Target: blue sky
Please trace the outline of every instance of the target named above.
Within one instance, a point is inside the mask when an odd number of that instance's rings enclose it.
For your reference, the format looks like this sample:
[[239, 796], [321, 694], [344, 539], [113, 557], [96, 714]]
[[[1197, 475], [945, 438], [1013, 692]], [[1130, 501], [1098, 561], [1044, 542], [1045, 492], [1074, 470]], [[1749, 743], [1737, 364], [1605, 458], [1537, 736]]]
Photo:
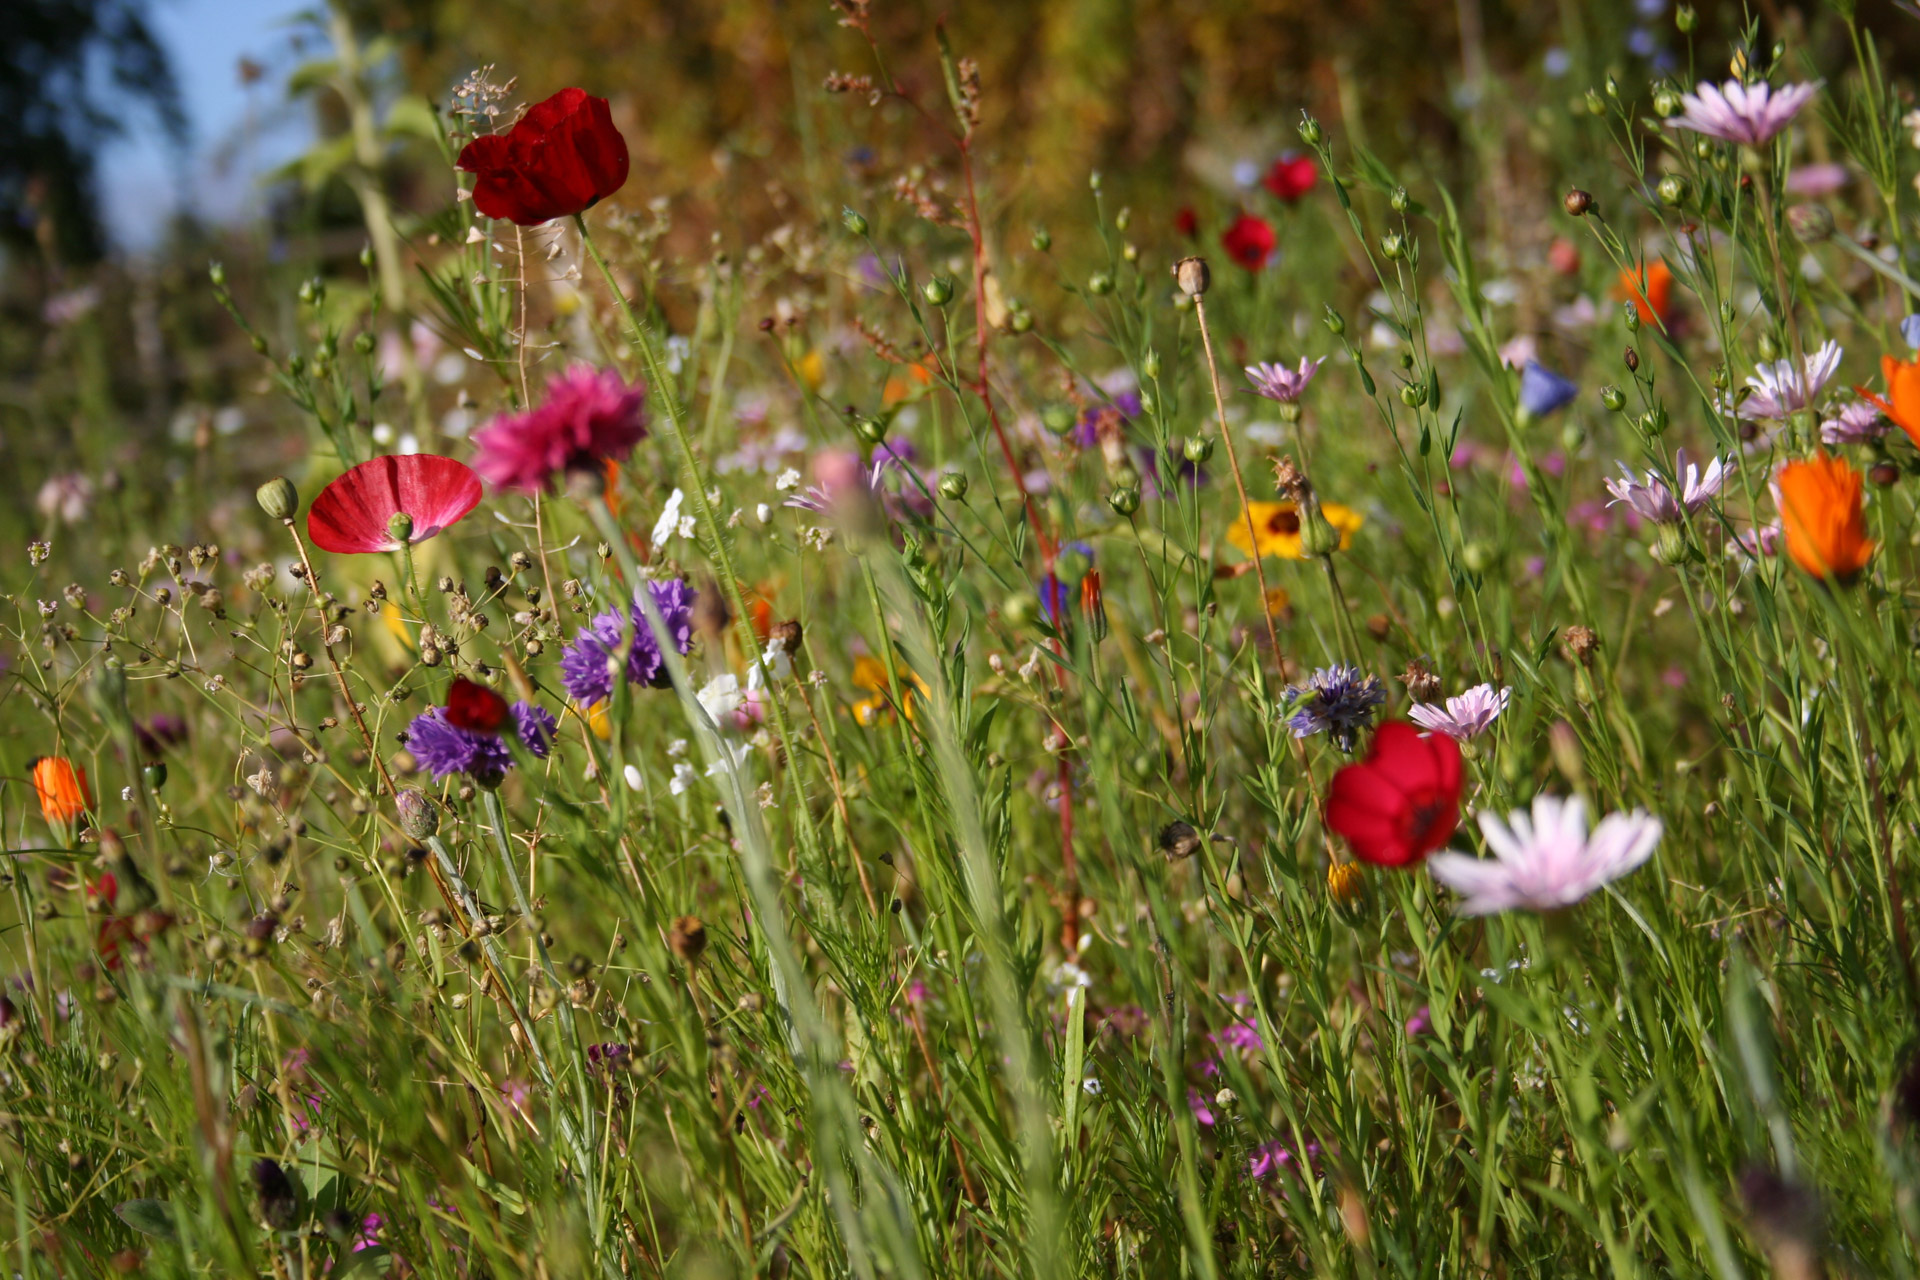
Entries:
[[[188, 155], [183, 158], [145, 121], [111, 147], [99, 170], [105, 218], [117, 244], [136, 250], [147, 247], [164, 228], [168, 215], [185, 205], [205, 216], [225, 220], [246, 213], [260, 175], [301, 151], [307, 135], [304, 116], [285, 101], [284, 85], [287, 72], [307, 55], [297, 54], [292, 46], [292, 18], [325, 0], [154, 0], [148, 17], [171, 56], [193, 132]], [[244, 56], [267, 67], [268, 77], [248, 89], [241, 85], [237, 67]]]

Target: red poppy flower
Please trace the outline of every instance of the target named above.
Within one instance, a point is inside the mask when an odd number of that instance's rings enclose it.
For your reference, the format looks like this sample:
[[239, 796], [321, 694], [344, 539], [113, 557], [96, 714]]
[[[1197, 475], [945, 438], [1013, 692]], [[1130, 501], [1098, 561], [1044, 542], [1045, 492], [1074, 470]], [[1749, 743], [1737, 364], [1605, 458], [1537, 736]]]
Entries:
[[1406, 722], [1386, 722], [1377, 731], [1365, 761], [1341, 768], [1332, 779], [1326, 810], [1327, 825], [1345, 838], [1359, 860], [1382, 866], [1406, 866], [1422, 860], [1448, 842], [1458, 826], [1462, 773], [1459, 745], [1442, 735], [1424, 736]]
[[507, 133], [475, 137], [458, 155], [458, 168], [475, 174], [474, 204], [481, 214], [529, 227], [583, 211], [623, 186], [629, 174], [629, 149], [612, 120], [607, 99], [589, 96], [582, 88], [567, 88], [531, 108]]
[[460, 520], [477, 505], [482, 495], [481, 482], [473, 470], [461, 462], [440, 455], [386, 455], [358, 465], [330, 483], [309, 506], [308, 534], [316, 546], [331, 552], [349, 554], [398, 550], [404, 544], [395, 531], [396, 517], [404, 515], [412, 522], [405, 541], [418, 544]]
[[1223, 234], [1222, 245], [1230, 257], [1243, 268], [1256, 271], [1264, 266], [1277, 245], [1277, 238], [1273, 229], [1265, 220], [1243, 212]]
[[1174, 225], [1179, 234], [1186, 238], [1191, 239], [1197, 235], [1199, 228], [1198, 215], [1191, 205], [1180, 207], [1174, 218]]
[[458, 728], [485, 733], [497, 733], [507, 720], [509, 713], [508, 703], [497, 692], [463, 678], [457, 678], [450, 688], [445, 709], [446, 721]]
[[1317, 168], [1311, 155], [1289, 153], [1277, 158], [1263, 179], [1263, 186], [1283, 203], [1294, 203], [1312, 189], [1317, 180]]

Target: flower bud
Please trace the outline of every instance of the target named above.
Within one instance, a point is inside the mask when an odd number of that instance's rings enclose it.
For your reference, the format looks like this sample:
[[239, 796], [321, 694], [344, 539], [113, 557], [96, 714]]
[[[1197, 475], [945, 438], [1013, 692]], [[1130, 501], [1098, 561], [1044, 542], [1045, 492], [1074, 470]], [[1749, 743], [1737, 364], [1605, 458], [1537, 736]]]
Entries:
[[1638, 422], [1641, 428], [1648, 436], [1658, 436], [1663, 434], [1669, 424], [1669, 417], [1664, 408], [1656, 406], [1643, 414]]
[[324, 303], [326, 291], [324, 281], [317, 276], [302, 283], [298, 291], [299, 300], [305, 304], [317, 307]]
[[1624, 353], [1624, 362], [1629, 372], [1637, 372], [1640, 366], [1640, 360], [1634, 347], [1627, 346]]
[[870, 228], [867, 219], [860, 213], [850, 208], [844, 208], [842, 215], [843, 224], [851, 235], [862, 237], [867, 235]]
[[1323, 304], [1325, 312], [1323, 322], [1329, 331], [1336, 336], [1344, 335], [1346, 328], [1344, 317], [1329, 304]]
[[937, 307], [945, 307], [952, 299], [954, 291], [951, 281], [944, 277], [936, 276], [925, 283], [922, 288], [922, 295], [930, 305]]
[[1321, 127], [1315, 118], [1303, 111], [1301, 120], [1298, 127], [1299, 136], [1308, 147], [1318, 147], [1322, 140], [1323, 134]]
[[413, 788], [402, 788], [396, 793], [395, 802], [399, 823], [403, 832], [410, 838], [416, 840], [426, 840], [437, 834], [439, 823], [439, 812], [433, 801], [420, 790]]
[[1779, 359], [1781, 354], [1779, 345], [1772, 333], [1763, 331], [1757, 340], [1756, 349], [1761, 360], [1770, 362]]
[[297, 488], [284, 476], [276, 476], [258, 487], [256, 491], [256, 500], [263, 511], [272, 519], [289, 522], [299, 510], [299, 497]]
[[1033, 318], [1031, 312], [1023, 307], [1017, 307], [1010, 312], [1007, 328], [1015, 334], [1025, 334], [1033, 328]]
[[1124, 517], [1130, 517], [1139, 510], [1141, 503], [1141, 496], [1138, 488], [1120, 487], [1111, 491], [1107, 500], [1111, 510]]
[[1585, 104], [1589, 114], [1597, 117], [1605, 113], [1605, 103], [1598, 92], [1590, 88], [1585, 94]]
[[1661, 525], [1649, 553], [1656, 563], [1671, 567], [1685, 563], [1690, 557], [1690, 551], [1683, 529], [1674, 525]]
[[1042, 425], [1047, 431], [1056, 436], [1064, 436], [1074, 427], [1076, 416], [1071, 406], [1056, 402], [1043, 407], [1040, 414]]
[[398, 541], [404, 543], [410, 541], [414, 530], [414, 521], [411, 515], [405, 512], [396, 512], [390, 518], [387, 524], [389, 534]]
[[1397, 214], [1405, 214], [1410, 206], [1410, 198], [1405, 186], [1397, 186], [1390, 196], [1389, 203], [1392, 210]]
[[1629, 332], [1637, 332], [1641, 324], [1638, 304], [1634, 301], [1630, 300], [1622, 304], [1622, 320]]
[[1097, 272], [1089, 278], [1087, 286], [1088, 292], [1096, 296], [1105, 296], [1113, 292], [1114, 284], [1112, 276], [1105, 272]]
[[1081, 611], [1090, 639], [1096, 644], [1105, 639], [1109, 629], [1108, 619], [1105, 611], [1100, 572], [1095, 569], [1085, 574], [1081, 581]]
[[885, 438], [885, 425], [874, 417], [861, 413], [850, 415], [849, 424], [855, 434], [862, 440], [870, 444], [878, 444]]
[[224, 265], [217, 260], [211, 262], [209, 266], [209, 277], [212, 284], [216, 289], [224, 289], [227, 281]]
[[1398, 232], [1389, 232], [1380, 239], [1380, 248], [1384, 257], [1391, 261], [1396, 261], [1404, 256], [1406, 249], [1405, 238]]
[[1186, 257], [1175, 263], [1173, 273], [1179, 289], [1190, 298], [1203, 295], [1210, 286], [1210, 272], [1206, 259], [1198, 257]]
[[357, 258], [359, 265], [363, 268], [371, 268], [374, 264], [374, 256], [371, 243], [364, 244]]
[[1301, 549], [1304, 555], [1311, 558], [1320, 558], [1332, 555], [1341, 546], [1341, 535], [1326, 519], [1317, 501], [1310, 500], [1302, 506], [1300, 513]]
[[1141, 361], [1140, 372], [1142, 378], [1147, 381], [1153, 381], [1159, 378], [1161, 370], [1160, 358], [1156, 349], [1150, 348], [1144, 353]]
[[1400, 397], [1404, 404], [1411, 408], [1419, 408], [1427, 402], [1427, 390], [1425, 382], [1414, 382], [1403, 386], [1400, 391]]
[[960, 472], [947, 472], [939, 481], [939, 492], [950, 501], [964, 501], [969, 488], [968, 476]]
[[1654, 93], [1652, 101], [1655, 112], [1663, 118], [1671, 117], [1681, 110], [1681, 95], [1670, 86], [1663, 86]]
[[1671, 208], [1681, 207], [1686, 201], [1690, 193], [1689, 185], [1686, 179], [1676, 174], [1669, 174], [1662, 178], [1657, 187], [1657, 195], [1662, 203]]
[[1811, 245], [1823, 242], [1831, 238], [1835, 230], [1835, 223], [1831, 212], [1824, 206], [1816, 203], [1792, 206], [1787, 213], [1787, 220], [1795, 237], [1805, 244]]
[[1626, 404], [1626, 395], [1618, 386], [1608, 385], [1602, 388], [1600, 393], [1603, 404], [1610, 411], [1618, 412], [1624, 409]]
[[1695, 28], [1697, 21], [1697, 15], [1695, 9], [1690, 5], [1682, 5], [1677, 8], [1675, 15], [1676, 28], [1683, 34], [1690, 34]]
[[1045, 228], [1037, 228], [1033, 234], [1031, 243], [1035, 250], [1042, 253], [1049, 252], [1052, 244], [1050, 233]]
[[707, 946], [707, 936], [704, 924], [695, 916], [684, 916], [675, 919], [670, 926], [668, 942], [672, 952], [684, 962], [691, 964], [701, 956]]
[[1364, 873], [1357, 862], [1332, 863], [1328, 869], [1326, 880], [1328, 894], [1335, 904], [1342, 907], [1354, 907], [1364, 899], [1366, 888]]
[[1188, 437], [1183, 446], [1183, 454], [1187, 461], [1197, 466], [1206, 463], [1212, 456], [1214, 449], [1214, 442], [1211, 436], [1202, 436]]
[[144, 778], [151, 791], [158, 792], [165, 784], [168, 777], [168, 770], [165, 763], [157, 761], [146, 766], [144, 770]]

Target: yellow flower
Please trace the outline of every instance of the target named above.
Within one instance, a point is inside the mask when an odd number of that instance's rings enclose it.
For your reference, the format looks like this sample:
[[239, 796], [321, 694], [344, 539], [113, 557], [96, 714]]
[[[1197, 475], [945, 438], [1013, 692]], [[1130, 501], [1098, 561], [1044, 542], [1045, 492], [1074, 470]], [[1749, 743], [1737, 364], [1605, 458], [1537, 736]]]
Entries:
[[[855, 659], [852, 681], [855, 686], [870, 691], [870, 696], [854, 703], [852, 710], [857, 723], [869, 727], [881, 722], [891, 711], [891, 693], [885, 666], [881, 661], [869, 655], [861, 655]], [[928, 685], [916, 674], [904, 666], [898, 669], [907, 697], [906, 716], [910, 722], [914, 717], [914, 693], [917, 688], [920, 697], [929, 694]]]
[[808, 390], [818, 394], [824, 382], [825, 370], [823, 358], [817, 350], [809, 350], [795, 362], [795, 369], [799, 377]]
[[582, 719], [596, 738], [606, 741], [611, 739], [611, 721], [606, 700], [600, 700], [583, 707], [576, 703], [571, 710]]
[[[1228, 541], [1244, 553], [1251, 554], [1247, 514], [1251, 513], [1253, 523], [1258, 533], [1260, 554], [1263, 558], [1273, 556], [1286, 559], [1303, 559], [1300, 521], [1298, 504], [1288, 501], [1276, 502], [1251, 502], [1243, 512], [1235, 516], [1228, 530]], [[1321, 507], [1322, 516], [1340, 535], [1340, 549], [1347, 549], [1352, 533], [1364, 525], [1364, 517], [1357, 511], [1338, 503], [1322, 502]]]
[[1364, 874], [1358, 864], [1353, 862], [1338, 862], [1330, 865], [1327, 872], [1327, 888], [1330, 897], [1340, 906], [1352, 906], [1362, 898], [1365, 892]]
[[407, 627], [402, 613], [393, 601], [389, 600], [383, 603], [380, 616], [383, 627], [409, 651], [415, 651], [417, 646]]

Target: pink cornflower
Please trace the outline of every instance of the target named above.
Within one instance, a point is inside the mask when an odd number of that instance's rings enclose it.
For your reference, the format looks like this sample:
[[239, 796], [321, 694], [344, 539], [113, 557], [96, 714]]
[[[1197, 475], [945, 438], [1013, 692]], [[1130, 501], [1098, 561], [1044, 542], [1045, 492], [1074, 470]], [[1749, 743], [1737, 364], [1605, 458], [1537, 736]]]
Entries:
[[476, 451], [474, 468], [496, 489], [533, 493], [542, 489], [553, 490], [555, 475], [574, 472], [599, 473], [607, 462], [624, 458], [647, 434], [642, 408], [646, 392], [641, 384], [628, 385], [617, 373], [577, 365], [551, 379], [545, 403], [526, 412], [502, 415], [472, 436]]
[[1208, 1039], [1217, 1045], [1245, 1052], [1260, 1051], [1265, 1045], [1255, 1021], [1249, 1018], [1236, 1020], [1220, 1030], [1208, 1033]]
[[1794, 412], [1808, 407], [1837, 369], [1842, 355], [1842, 347], [1830, 339], [1817, 350], [1807, 355], [1804, 380], [1798, 363], [1790, 359], [1783, 359], [1771, 365], [1762, 363], [1746, 381], [1752, 392], [1738, 407], [1739, 416], [1751, 419], [1780, 420]]
[[1517, 909], [1545, 912], [1570, 906], [1647, 862], [1662, 835], [1662, 823], [1642, 810], [1610, 813], [1589, 833], [1585, 801], [1577, 796], [1565, 800], [1544, 793], [1535, 798], [1530, 812], [1514, 811], [1505, 820], [1485, 810], [1478, 817], [1483, 836], [1494, 857], [1485, 859], [1448, 851], [1428, 859], [1433, 877], [1462, 896], [1461, 914], [1484, 915]]
[[1465, 741], [1484, 733], [1506, 708], [1511, 697], [1511, 688], [1504, 687], [1496, 691], [1492, 685], [1484, 683], [1461, 694], [1447, 699], [1444, 708], [1430, 704], [1419, 704], [1409, 708], [1408, 715], [1413, 722], [1429, 732], [1438, 733], [1458, 741]]
[[1405, 1021], [1403, 1029], [1408, 1038], [1416, 1038], [1431, 1030], [1432, 1026], [1430, 1011], [1430, 1006], [1422, 1005], [1412, 1016]]
[[1624, 478], [1605, 482], [1615, 504], [1624, 503], [1633, 511], [1655, 524], [1672, 525], [1680, 523], [1684, 515], [1694, 514], [1720, 491], [1725, 477], [1723, 460], [1715, 458], [1703, 473], [1696, 464], [1689, 463], [1683, 449], [1676, 454], [1675, 476], [1681, 487], [1677, 496], [1665, 481], [1652, 471], [1647, 472], [1645, 484], [1638, 482], [1624, 463], [1618, 464]]
[[[1259, 1144], [1249, 1156], [1248, 1177], [1255, 1181], [1263, 1181], [1294, 1168], [1296, 1161], [1292, 1151], [1283, 1142], [1275, 1140]], [[1305, 1152], [1310, 1170], [1316, 1163], [1321, 1149], [1316, 1141], [1309, 1139], [1305, 1145]]]
[[1791, 194], [1817, 198], [1831, 194], [1846, 186], [1850, 179], [1849, 171], [1842, 163], [1817, 163], [1794, 168], [1785, 184], [1785, 189]]
[[1253, 385], [1252, 390], [1260, 396], [1284, 404], [1295, 403], [1304, 394], [1326, 357], [1310, 360], [1303, 356], [1297, 369], [1278, 363], [1261, 363], [1246, 367], [1245, 371]]
[[1677, 128], [1687, 129], [1736, 144], [1759, 147], [1780, 133], [1817, 92], [1817, 84], [1804, 83], [1786, 86], [1776, 91], [1765, 82], [1748, 87], [1730, 79], [1721, 87], [1703, 81], [1694, 93], [1682, 95], [1683, 114], [1671, 122]]

